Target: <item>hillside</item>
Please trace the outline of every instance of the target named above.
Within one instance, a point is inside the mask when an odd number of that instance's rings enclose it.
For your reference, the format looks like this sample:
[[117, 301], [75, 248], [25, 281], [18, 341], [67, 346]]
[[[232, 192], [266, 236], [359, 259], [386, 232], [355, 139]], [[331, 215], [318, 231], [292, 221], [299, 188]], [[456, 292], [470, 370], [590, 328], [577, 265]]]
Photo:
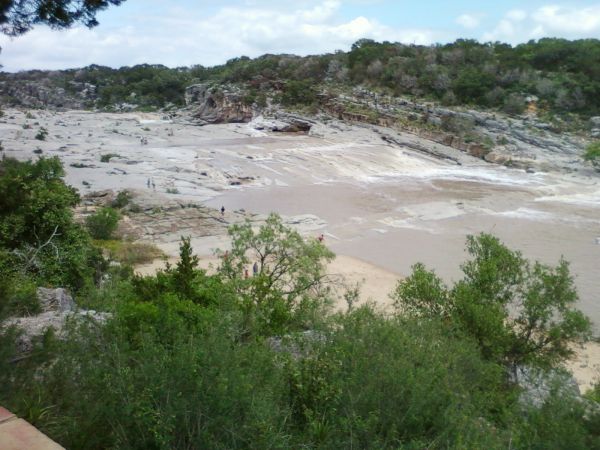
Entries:
[[184, 105], [184, 87], [200, 82], [236, 83], [248, 90], [244, 100], [249, 104], [264, 105], [267, 96], [285, 105], [302, 105], [318, 107], [323, 94], [334, 88], [346, 88], [360, 85], [385, 94], [438, 102], [447, 106], [472, 106], [501, 110], [510, 114], [520, 114], [534, 99], [540, 115], [562, 116], [574, 121], [600, 114], [600, 41], [593, 39], [572, 41], [546, 38], [513, 47], [502, 43], [480, 43], [470, 40], [458, 40], [451, 44], [431, 46], [407, 45], [387, 42], [379, 43], [364, 39], [355, 43], [349, 52], [302, 57], [290, 55], [266, 55], [253, 59], [245, 57], [235, 58], [220, 66], [210, 67], [195, 66], [170, 69], [159, 65], [142, 65], [117, 69], [92, 65], [84, 68], [60, 71], [32, 71], [0, 75], [2, 101], [6, 105], [113, 108], [124, 103], [147, 109]]

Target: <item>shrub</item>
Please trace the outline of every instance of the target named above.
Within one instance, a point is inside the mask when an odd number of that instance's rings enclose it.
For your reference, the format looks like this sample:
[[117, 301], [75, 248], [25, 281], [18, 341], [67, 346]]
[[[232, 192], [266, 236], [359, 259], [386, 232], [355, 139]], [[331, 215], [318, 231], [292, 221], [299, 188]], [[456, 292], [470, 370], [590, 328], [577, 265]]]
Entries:
[[111, 258], [124, 264], [133, 265], [149, 263], [158, 258], [165, 256], [163, 252], [153, 244], [147, 243], [137, 243], [118, 240], [106, 240], [102, 241], [97, 241], [96, 244], [103, 248], [107, 249]]
[[106, 163], [110, 162], [111, 159], [116, 157], [120, 157], [120, 155], [115, 153], [110, 153], [106, 154], [102, 154], [100, 157], [100, 161], [104, 163]]
[[86, 226], [91, 236], [95, 239], [110, 239], [116, 230], [120, 218], [120, 214], [114, 208], [104, 207], [86, 218]]
[[5, 279], [2, 282], [3, 286], [0, 289], [0, 294], [2, 294], [3, 300], [0, 304], [0, 319], [4, 317], [11, 316], [21, 317], [39, 313], [41, 310], [39, 301], [37, 297], [37, 287], [34, 281], [30, 278], [18, 275], [13, 278]]
[[511, 93], [505, 100], [502, 109], [505, 113], [512, 115], [517, 115], [522, 114], [526, 107], [526, 102], [522, 95]]
[[116, 197], [113, 201], [111, 205], [114, 208], [123, 208], [128, 205], [131, 199], [131, 193], [126, 190], [122, 190], [124, 191], [119, 191]]
[[583, 156], [584, 160], [591, 162], [596, 169], [600, 170], [600, 141], [587, 145], [585, 152]]
[[46, 138], [48, 134], [47, 128], [41, 127], [38, 132], [35, 136], [35, 139], [44, 141]]

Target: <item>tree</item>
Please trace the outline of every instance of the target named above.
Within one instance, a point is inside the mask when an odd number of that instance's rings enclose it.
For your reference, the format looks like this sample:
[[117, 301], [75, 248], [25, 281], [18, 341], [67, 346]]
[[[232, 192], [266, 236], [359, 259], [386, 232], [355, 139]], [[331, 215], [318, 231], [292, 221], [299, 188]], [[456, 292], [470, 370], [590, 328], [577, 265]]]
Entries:
[[591, 162], [594, 167], [598, 170], [600, 170], [600, 141], [597, 141], [588, 145], [585, 152], [583, 156], [584, 160]]
[[0, 32], [12, 36], [16, 36], [24, 34], [37, 24], [44, 24], [56, 29], [68, 28], [77, 23], [81, 23], [88, 27], [93, 27], [97, 25], [96, 14], [111, 5], [120, 5], [124, 0], [6, 0], [0, 3]]
[[510, 250], [495, 237], [487, 234], [468, 236], [467, 251], [473, 258], [461, 266], [465, 276], [449, 290], [433, 272], [426, 270], [423, 265], [416, 265], [411, 276], [400, 282], [392, 295], [403, 314], [421, 317], [443, 317], [457, 330], [474, 338], [478, 344], [483, 356], [511, 368], [524, 364], [546, 367], [553, 367], [573, 354], [568, 344], [587, 336], [591, 327], [589, 319], [573, 307], [578, 298], [566, 260], [561, 259], [555, 268], [536, 262], [532, 264], [517, 251]]
[[176, 290], [179, 294], [185, 298], [192, 299], [195, 297], [194, 285], [194, 281], [196, 277], [199, 260], [198, 256], [193, 254], [193, 250], [191, 244], [191, 238], [182, 236], [180, 246], [180, 260], [177, 262], [175, 270], [172, 271]]
[[[78, 203], [79, 197], [75, 189], [65, 184], [63, 180], [64, 171], [61, 162], [56, 156], [52, 158], [41, 158], [35, 162], [28, 161], [22, 162], [12, 158], [3, 158], [0, 162], [0, 284], [11, 283], [11, 279], [18, 279], [22, 276], [35, 277], [38, 282], [79, 289], [97, 279], [104, 264], [100, 251], [92, 246], [89, 235], [82, 227], [73, 220], [72, 208]], [[2, 294], [0, 285], [0, 298]]]
[[41, 158], [35, 162], [28, 161], [20, 162], [13, 158], [4, 157], [0, 162], [0, 245], [9, 248], [15, 248], [23, 243], [34, 244], [38, 242], [47, 240], [52, 234], [63, 234], [72, 224], [72, 209], [79, 201], [79, 197], [75, 189], [65, 184], [62, 179], [64, 172], [62, 165], [58, 157], [46, 158]]
[[[325, 263], [333, 260], [334, 254], [315, 238], [305, 240], [298, 232], [284, 225], [280, 216], [272, 213], [258, 230], [254, 230], [250, 221], [233, 225], [228, 229], [232, 241], [231, 250], [226, 254], [222, 254], [223, 262], [220, 271], [225, 277], [237, 284], [239, 293], [244, 297], [249, 309], [258, 310], [272, 329], [290, 319], [292, 314], [311, 304], [321, 304], [327, 292], [326, 287]], [[255, 262], [257, 266], [257, 275], [245, 279], [246, 271], [251, 271]]]

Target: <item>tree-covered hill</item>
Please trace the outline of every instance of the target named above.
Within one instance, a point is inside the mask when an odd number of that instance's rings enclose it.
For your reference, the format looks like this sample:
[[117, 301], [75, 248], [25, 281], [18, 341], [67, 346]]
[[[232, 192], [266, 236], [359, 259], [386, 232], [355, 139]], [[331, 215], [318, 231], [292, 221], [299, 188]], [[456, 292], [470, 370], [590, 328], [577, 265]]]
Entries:
[[450, 106], [465, 105], [502, 110], [510, 114], [521, 113], [532, 98], [539, 111], [558, 115], [575, 114], [585, 117], [600, 115], [600, 41], [596, 39], [574, 40], [545, 38], [516, 46], [500, 43], [479, 43], [473, 40], [461, 40], [445, 45], [421, 46], [387, 42], [380, 43], [365, 39], [356, 42], [348, 52], [301, 57], [290, 55], [266, 55], [253, 59], [246, 57], [235, 58], [222, 65], [208, 68], [199, 65], [172, 69], [161, 65], [141, 65], [116, 69], [94, 65], [85, 68], [60, 71], [31, 71], [14, 74], [0, 73], [0, 95], [4, 104], [18, 105], [27, 96], [43, 100], [44, 95], [38, 92], [42, 85], [44, 92], [62, 89], [61, 94], [78, 99], [83, 107], [109, 108], [122, 103], [133, 104], [142, 109], [151, 109], [184, 104], [184, 87], [198, 82], [233, 83], [244, 85], [248, 90], [247, 101], [260, 103], [266, 95], [277, 94], [276, 99], [285, 104], [319, 104], [319, 95], [333, 88], [361, 85], [390, 94], [436, 101]]

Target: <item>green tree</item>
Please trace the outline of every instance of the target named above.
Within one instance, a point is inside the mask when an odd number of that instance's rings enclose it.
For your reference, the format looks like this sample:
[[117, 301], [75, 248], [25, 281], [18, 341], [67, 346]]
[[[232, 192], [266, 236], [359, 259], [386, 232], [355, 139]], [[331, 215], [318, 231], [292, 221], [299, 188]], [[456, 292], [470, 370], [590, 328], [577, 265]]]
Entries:
[[62, 178], [64, 174], [63, 168], [58, 158], [41, 158], [35, 162], [21, 162], [11, 158], [3, 158], [0, 162], [0, 285], [0, 291], [11, 291], [13, 283], [21, 284], [21, 277], [35, 277], [38, 281], [46, 284], [70, 287], [76, 290], [95, 280], [103, 269], [104, 263], [100, 251], [93, 247], [88, 233], [78, 224], [74, 222], [72, 208], [79, 202], [79, 197], [75, 189], [65, 184]]
[[30, 30], [34, 25], [44, 24], [57, 29], [67, 28], [77, 23], [81, 23], [88, 27], [93, 27], [97, 25], [96, 14], [111, 5], [120, 5], [124, 0], [5, 0], [0, 5], [0, 31], [11, 36], [15, 36], [23, 34]]
[[[254, 229], [250, 221], [233, 225], [228, 229], [231, 240], [231, 250], [224, 256], [220, 272], [235, 284], [250, 311], [258, 310], [266, 322], [276, 328], [292, 319], [293, 314], [311, 306], [322, 307], [328, 293], [326, 280], [325, 263], [334, 259], [334, 254], [316, 239], [312, 238], [306, 240], [296, 231], [284, 225], [279, 215], [272, 213], [258, 230]], [[246, 271], [251, 272], [255, 263], [258, 270], [257, 275], [245, 280]]]
[[181, 237], [180, 250], [180, 258], [173, 273], [174, 280], [177, 292], [186, 298], [191, 299], [194, 297], [194, 292], [193, 283], [196, 275], [199, 262], [199, 258], [193, 254], [193, 250], [190, 241], [190, 237]]
[[20, 162], [15, 159], [4, 157], [0, 162], [0, 245], [13, 249], [25, 243], [32, 244], [41, 244], [53, 235], [64, 235], [67, 229], [71, 227], [73, 218], [71, 209], [79, 202], [79, 197], [75, 189], [64, 184], [62, 179], [64, 172], [62, 165], [58, 157], [46, 158], [41, 158], [34, 162], [29, 161]]
[[537, 262], [531, 263], [523, 258], [520, 252], [510, 250], [495, 237], [487, 234], [476, 236], [468, 236], [467, 251], [473, 258], [462, 265], [464, 277], [449, 290], [434, 273], [426, 270], [422, 264], [414, 266], [412, 275], [399, 283], [392, 295], [400, 311], [406, 315], [445, 318], [460, 331], [466, 333], [477, 341], [484, 357], [512, 368], [521, 364], [528, 364], [544, 367], [553, 367], [573, 354], [568, 345], [577, 340], [587, 337], [591, 326], [589, 319], [573, 307], [578, 299], [567, 262], [561, 259], [555, 268]]

